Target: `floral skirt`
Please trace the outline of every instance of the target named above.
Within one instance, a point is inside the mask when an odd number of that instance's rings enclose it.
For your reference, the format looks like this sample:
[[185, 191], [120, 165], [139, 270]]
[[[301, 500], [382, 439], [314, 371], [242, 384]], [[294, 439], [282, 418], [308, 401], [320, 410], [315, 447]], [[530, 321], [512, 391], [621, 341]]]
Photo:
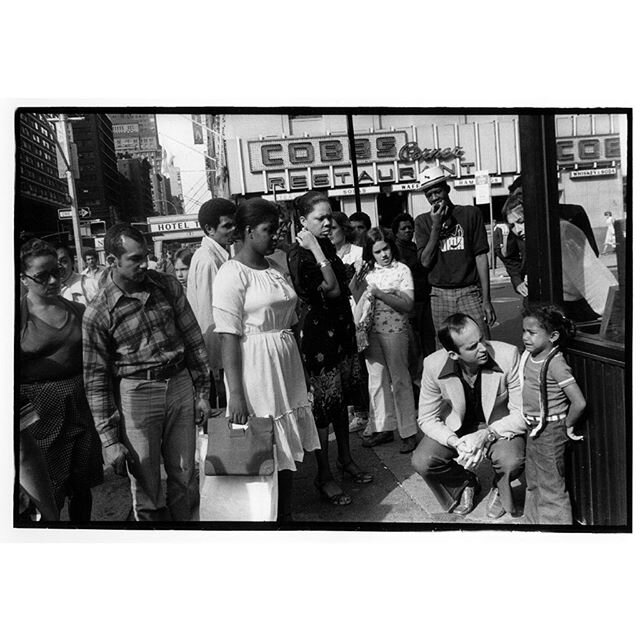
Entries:
[[318, 427], [325, 427], [337, 420], [342, 412], [346, 412], [348, 405], [358, 404], [360, 396], [360, 386], [364, 373], [360, 359], [356, 353], [342, 359], [336, 366], [323, 369], [320, 373], [310, 374], [310, 382], [313, 395], [313, 414]]

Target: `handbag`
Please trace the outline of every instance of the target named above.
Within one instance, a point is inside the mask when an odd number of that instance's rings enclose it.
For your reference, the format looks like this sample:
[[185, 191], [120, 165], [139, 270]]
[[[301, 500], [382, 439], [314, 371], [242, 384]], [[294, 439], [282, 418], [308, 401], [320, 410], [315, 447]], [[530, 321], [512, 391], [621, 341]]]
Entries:
[[364, 294], [360, 299], [354, 311], [354, 316], [356, 331], [357, 352], [363, 352], [369, 345], [369, 333], [373, 325], [375, 306], [375, 299], [368, 294]]
[[208, 422], [208, 444], [204, 467], [205, 475], [214, 476], [268, 476], [273, 474], [275, 470], [274, 451], [274, 428], [272, 419], [268, 417], [255, 417], [251, 416], [242, 428], [233, 428], [227, 417], [210, 418]]

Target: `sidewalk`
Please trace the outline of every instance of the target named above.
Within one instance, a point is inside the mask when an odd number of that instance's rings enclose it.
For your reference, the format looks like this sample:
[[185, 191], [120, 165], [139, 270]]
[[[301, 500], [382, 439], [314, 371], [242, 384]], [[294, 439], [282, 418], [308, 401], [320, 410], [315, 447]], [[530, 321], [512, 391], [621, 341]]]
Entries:
[[[371, 449], [362, 447], [360, 433], [351, 433], [352, 455], [357, 464], [374, 475], [374, 482], [364, 485], [354, 484], [348, 476], [342, 478], [336, 470], [336, 478], [353, 499], [352, 505], [337, 507], [322, 498], [313, 485], [316, 472], [314, 454], [307, 454], [294, 477], [293, 502], [294, 529], [298, 524], [301, 529], [310, 524], [314, 529], [324, 524], [333, 529], [342, 522], [350, 528], [359, 523], [378, 524], [428, 524], [432, 523], [465, 524], [517, 525], [519, 520], [506, 515], [497, 520], [489, 520], [486, 516], [487, 496], [491, 486], [491, 470], [485, 461], [481, 466], [478, 474], [482, 487], [474, 511], [465, 517], [444, 513], [423, 480], [411, 467], [411, 455], [399, 454], [400, 440], [397, 436], [393, 442]], [[93, 518], [95, 522], [132, 522], [132, 514], [128, 479], [117, 477], [110, 468], [105, 470], [105, 483], [94, 489]], [[522, 504], [525, 490], [517, 480], [514, 487], [517, 500]], [[334, 471], [336, 456], [335, 438], [330, 437], [330, 458]], [[67, 519], [65, 510], [63, 520]]]

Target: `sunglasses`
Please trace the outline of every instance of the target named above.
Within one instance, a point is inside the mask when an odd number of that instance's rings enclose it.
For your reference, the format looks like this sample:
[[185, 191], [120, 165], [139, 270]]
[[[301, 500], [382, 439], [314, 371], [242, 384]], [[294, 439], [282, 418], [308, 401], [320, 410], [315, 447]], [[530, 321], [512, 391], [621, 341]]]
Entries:
[[51, 277], [55, 279], [59, 279], [63, 270], [57, 267], [47, 271], [43, 271], [32, 276], [25, 273], [23, 275], [33, 281], [42, 286], [47, 285]]

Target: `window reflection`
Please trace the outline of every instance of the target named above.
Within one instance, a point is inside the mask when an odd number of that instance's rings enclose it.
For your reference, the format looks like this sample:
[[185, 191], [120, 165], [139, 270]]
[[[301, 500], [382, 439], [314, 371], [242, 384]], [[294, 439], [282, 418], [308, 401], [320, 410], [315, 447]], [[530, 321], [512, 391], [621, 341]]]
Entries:
[[566, 311], [577, 323], [580, 330], [614, 342], [624, 343], [624, 305], [626, 226], [626, 174], [627, 124], [625, 115], [596, 113], [598, 114], [564, 114], [556, 116], [556, 145], [558, 169], [558, 212], [560, 219], [561, 251], [563, 282], [563, 301]]

